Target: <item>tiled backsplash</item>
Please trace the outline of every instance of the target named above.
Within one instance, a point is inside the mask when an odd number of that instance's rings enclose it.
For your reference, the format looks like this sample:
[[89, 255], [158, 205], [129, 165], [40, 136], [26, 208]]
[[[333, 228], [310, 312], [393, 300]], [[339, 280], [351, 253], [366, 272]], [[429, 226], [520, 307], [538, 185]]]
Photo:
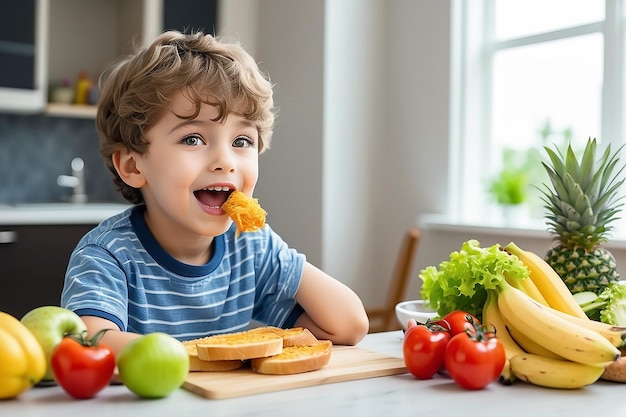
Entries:
[[86, 192], [90, 201], [103, 202], [125, 202], [114, 189], [111, 176], [98, 152], [98, 136], [93, 119], [74, 119], [50, 117], [44, 115], [0, 114], [0, 203], [65, 201], [70, 196], [71, 190], [57, 185], [57, 176], [62, 175], [71, 175], [70, 163], [74, 157], [81, 157], [85, 162], [85, 174]]

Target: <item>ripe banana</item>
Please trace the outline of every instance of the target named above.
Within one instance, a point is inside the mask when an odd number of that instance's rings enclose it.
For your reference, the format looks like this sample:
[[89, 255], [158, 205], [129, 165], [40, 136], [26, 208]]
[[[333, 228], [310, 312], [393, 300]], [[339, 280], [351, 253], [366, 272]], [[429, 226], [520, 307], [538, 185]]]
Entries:
[[45, 355], [41, 346], [35, 337], [18, 319], [7, 313], [0, 311], [0, 399], [15, 397], [40, 381], [46, 372], [47, 366]]
[[517, 379], [513, 372], [511, 368], [510, 360], [507, 353], [507, 357], [506, 357], [504, 366], [502, 370], [499, 378], [499, 382], [504, 385], [512, 385], [515, 381]]
[[536, 385], [546, 387], [564, 389], [578, 389], [596, 382], [604, 372], [604, 367], [583, 364], [566, 360], [550, 358], [545, 357], [528, 353], [513, 356], [510, 361], [512, 370], [516, 377], [526, 382]]
[[520, 290], [524, 292], [536, 301], [537, 301], [544, 305], [549, 305], [548, 303], [530, 277], [522, 279], [518, 279], [510, 278], [508, 274], [505, 271], [505, 278], [509, 284]]
[[620, 351], [605, 338], [596, 332], [583, 327], [559, 317], [521, 291], [504, 282], [498, 297], [498, 306], [503, 317], [517, 330], [532, 340], [558, 355], [571, 361], [599, 366], [606, 366], [620, 357]]
[[526, 265], [529, 270], [531, 279], [539, 290], [549, 305], [554, 308], [561, 311], [584, 319], [588, 319], [586, 314], [575, 300], [571, 292], [561, 278], [547, 262], [533, 252], [523, 250], [512, 242], [503, 247], [506, 251], [516, 256]]
[[[507, 330], [511, 336], [514, 341], [527, 353], [535, 354], [537, 355], [555, 359], [564, 359], [548, 349], [541, 344], [530, 338], [522, 332], [516, 329], [509, 323], [507, 326]], [[505, 317], [505, 322], [507, 322]]]
[[506, 328], [505, 322], [500, 313], [497, 300], [497, 293], [493, 290], [489, 290], [486, 301], [483, 307], [482, 318], [483, 324], [493, 328], [497, 337], [505, 348], [506, 359], [505, 364], [500, 376], [500, 382], [506, 385], [512, 384], [515, 380], [515, 376], [512, 372], [510, 366], [510, 358], [525, 352], [511, 337]]
[[554, 314], [561, 317], [566, 320], [596, 332], [604, 337], [616, 347], [620, 347], [624, 346], [626, 339], [626, 326], [615, 326], [594, 320], [582, 319], [549, 307], [545, 307]]

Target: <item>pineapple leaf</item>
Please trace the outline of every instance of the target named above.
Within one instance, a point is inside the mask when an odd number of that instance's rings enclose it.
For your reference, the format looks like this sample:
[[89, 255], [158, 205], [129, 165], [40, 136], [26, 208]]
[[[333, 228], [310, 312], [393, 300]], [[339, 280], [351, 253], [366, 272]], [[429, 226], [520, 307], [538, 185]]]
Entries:
[[562, 199], [569, 202], [572, 202], [580, 193], [584, 193], [581, 188], [581, 187], [574, 177], [567, 171], [562, 177], [564, 188], [568, 191], [567, 195], [571, 198]]
[[[582, 189], [587, 190], [591, 187], [591, 184], [595, 182], [596, 176], [594, 173], [596, 142], [596, 141], [595, 139], [592, 141], [588, 142], [583, 154], [580, 166], [580, 170], [576, 171], [566, 171], [569, 172], [577, 172], [578, 174], [575, 179], [580, 185]], [[572, 155], [575, 154], [571, 150], [571, 143], [569, 149]], [[602, 171], [601, 169], [597, 171]], [[573, 156], [574, 160], [575, 156]], [[569, 157], [569, 150], [568, 155]]]
[[[549, 157], [552, 164], [552, 165], [553, 166], [549, 168], [557, 172], [564, 172], [564, 168], [562, 160], [562, 156], [559, 150], [557, 148], [557, 152], [556, 152], [551, 149], [547, 147], [544, 147], [545, 150]], [[546, 164], [543, 165], [546, 166]], [[558, 156], [557, 154], [558, 151]]]
[[591, 208], [592, 207], [587, 207], [587, 208], [583, 210], [579, 210], [579, 212], [581, 219], [581, 223], [585, 225], [593, 224], [597, 224], [598, 217]]
[[[625, 180], [622, 176], [621, 180], [617, 181], [617, 177], [620, 177], [624, 170], [624, 166], [623, 164], [615, 175], [611, 175], [616, 166], [619, 161], [620, 160], [615, 157], [601, 167], [599, 171], [604, 173], [602, 182], [603, 184], [607, 183], [610, 188], [612, 184], [617, 184], [612, 188], [618, 188]], [[621, 151], [622, 147], [618, 150]], [[606, 149], [609, 150], [610, 147]], [[606, 165], [606, 167], [603, 166]]]
[[[542, 162], [549, 176], [551, 182], [554, 188], [555, 194], [561, 196], [562, 199], [568, 200], [569, 194], [564, 186], [563, 188], [563, 181], [559, 176], [556, 171], [555, 171], [550, 167], [546, 164]], [[547, 195], [552, 194], [548, 187], [548, 191]]]
[[[607, 162], [608, 162], [606, 158], [608, 154], [605, 152], [602, 159], [599, 167], [595, 168], [595, 172], [593, 176], [589, 175], [592, 179], [584, 189], [586, 194], [590, 199], [590, 200], [595, 201], [607, 192], [603, 191], [607, 184], [607, 180], [611, 178], [611, 172], [614, 167], [607, 167]], [[610, 145], [607, 149], [610, 153]]]
[[576, 230], [580, 232], [581, 226], [581, 225], [579, 222], [573, 221], [570, 219], [571, 220], [567, 220], [566, 225], [567, 229], [570, 230]]
[[[569, 173], [570, 175], [574, 175], [577, 177], [576, 173], [579, 173], [579, 166], [577, 158], [570, 143], [567, 149], [565, 161], [565, 173]], [[580, 178], [576, 178], [577, 181]], [[595, 150], [595, 145], [594, 148]]]
[[577, 222], [580, 221], [581, 217], [579, 213], [574, 206], [573, 206], [567, 202], [563, 201], [560, 204], [561, 210], [563, 214], [568, 220], [572, 220]]
[[589, 224], [590, 225], [585, 226], [580, 229], [580, 231], [583, 235], [592, 236], [596, 231], [597, 230], [593, 225]]
[[623, 196], [621, 197], [616, 197], [616, 193], [619, 188], [622, 185], [623, 181], [618, 182], [620, 183], [615, 184], [610, 188], [602, 193], [601, 197], [597, 199], [595, 204], [592, 207], [595, 212], [603, 211], [606, 207], [612, 206], [616, 204], [618, 207], [623, 205], [621, 203], [617, 204], [620, 201], [623, 200]]
[[591, 250], [597, 245], [608, 240], [608, 232], [613, 229], [609, 224], [615, 221], [623, 205], [622, 200], [624, 196], [619, 195], [620, 190], [626, 180], [622, 175], [626, 166], [620, 163], [619, 153], [624, 145], [616, 153], [612, 153], [610, 143], [598, 158], [598, 141], [589, 137], [581, 157], [578, 159], [570, 142], [564, 153], [557, 148], [553, 150], [545, 147], [549, 162], [542, 162], [549, 179], [549, 184], [544, 182], [540, 197], [546, 209], [546, 221], [548, 228], [565, 247], [583, 247]]
[[602, 224], [606, 225], [604, 229], [608, 232], [614, 228], [609, 224], [621, 218], [616, 214], [620, 212], [623, 205], [620, 204], [614, 208], [606, 210], [603, 214], [598, 216], [598, 224]]

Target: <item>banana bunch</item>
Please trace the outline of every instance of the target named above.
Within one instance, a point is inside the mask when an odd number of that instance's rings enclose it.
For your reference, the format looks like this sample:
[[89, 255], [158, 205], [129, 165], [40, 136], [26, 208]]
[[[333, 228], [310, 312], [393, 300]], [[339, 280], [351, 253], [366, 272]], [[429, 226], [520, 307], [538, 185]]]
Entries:
[[626, 336], [626, 327], [616, 327], [589, 319], [576, 302], [568, 288], [552, 268], [539, 255], [523, 250], [512, 243], [503, 248], [509, 253], [516, 256], [526, 265], [530, 272], [529, 278], [516, 282], [507, 279], [500, 291], [490, 290], [483, 310], [482, 323], [496, 328], [496, 335], [505, 347], [507, 361], [500, 378], [502, 383], [509, 384], [518, 379], [540, 386], [565, 389], [577, 389], [593, 383], [601, 377], [606, 366], [612, 363], [620, 357], [618, 346], [622, 345]]

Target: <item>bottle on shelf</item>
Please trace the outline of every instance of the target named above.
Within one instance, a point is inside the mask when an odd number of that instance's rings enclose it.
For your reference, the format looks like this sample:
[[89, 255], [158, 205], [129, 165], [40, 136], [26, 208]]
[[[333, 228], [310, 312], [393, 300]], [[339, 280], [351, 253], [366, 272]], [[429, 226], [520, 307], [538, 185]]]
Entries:
[[69, 78], [62, 78], [61, 82], [51, 88], [50, 95], [51, 93], [50, 100], [53, 103], [72, 104], [75, 94], [74, 88]]
[[78, 79], [76, 83], [74, 103], [81, 105], [86, 105], [90, 103], [90, 99], [89, 94], [92, 84], [91, 80], [89, 78], [87, 71], [81, 71]]

